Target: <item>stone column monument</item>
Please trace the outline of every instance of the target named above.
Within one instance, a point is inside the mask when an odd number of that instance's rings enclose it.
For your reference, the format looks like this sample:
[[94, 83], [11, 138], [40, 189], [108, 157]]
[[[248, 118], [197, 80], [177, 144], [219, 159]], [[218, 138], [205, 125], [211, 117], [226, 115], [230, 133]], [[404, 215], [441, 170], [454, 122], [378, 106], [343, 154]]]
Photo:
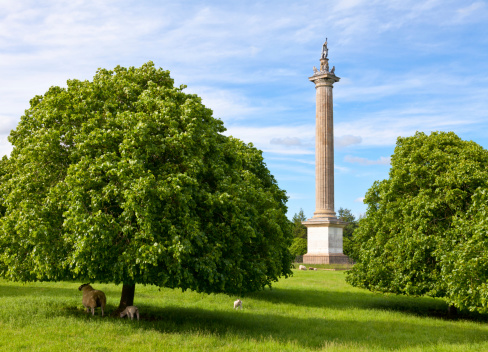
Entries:
[[337, 219], [334, 209], [334, 148], [333, 125], [333, 105], [332, 94], [333, 84], [341, 79], [335, 75], [335, 67], [329, 68], [327, 40], [323, 45], [319, 70], [314, 66], [314, 75], [308, 79], [315, 84], [316, 92], [316, 138], [315, 145], [316, 161], [315, 165], [316, 181], [316, 209], [312, 218], [302, 223], [307, 227], [307, 252], [302, 259], [305, 264], [318, 264], [347, 263], [349, 258], [343, 254], [343, 229], [347, 223]]

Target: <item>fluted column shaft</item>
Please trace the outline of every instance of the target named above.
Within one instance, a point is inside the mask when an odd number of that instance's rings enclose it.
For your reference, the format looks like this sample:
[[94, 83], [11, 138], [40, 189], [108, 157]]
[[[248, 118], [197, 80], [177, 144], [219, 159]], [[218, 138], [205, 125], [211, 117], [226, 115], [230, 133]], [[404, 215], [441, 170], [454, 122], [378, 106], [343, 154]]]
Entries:
[[316, 81], [316, 165], [316, 210], [313, 217], [335, 217], [334, 206], [334, 150], [333, 121], [332, 80], [321, 79]]
[[[316, 156], [316, 164], [315, 168], [316, 176], [316, 208], [313, 218], [336, 219], [336, 214], [334, 210], [334, 143], [333, 120], [333, 84], [341, 79], [334, 74], [327, 71], [323, 72], [321, 71], [310, 77], [310, 81], [314, 82], [316, 89], [316, 148], [315, 152]], [[323, 68], [328, 62], [323, 60]]]

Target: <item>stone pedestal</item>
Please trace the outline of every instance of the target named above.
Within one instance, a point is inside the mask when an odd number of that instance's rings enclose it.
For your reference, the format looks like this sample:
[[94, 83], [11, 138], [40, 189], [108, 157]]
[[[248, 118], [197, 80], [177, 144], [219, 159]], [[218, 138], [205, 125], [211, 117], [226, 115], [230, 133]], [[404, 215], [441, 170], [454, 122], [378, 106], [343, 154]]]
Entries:
[[307, 253], [303, 257], [303, 264], [345, 264], [349, 263], [349, 257], [343, 254], [343, 229], [347, 224], [337, 219], [319, 219], [313, 218], [303, 222], [303, 223], [307, 228]]

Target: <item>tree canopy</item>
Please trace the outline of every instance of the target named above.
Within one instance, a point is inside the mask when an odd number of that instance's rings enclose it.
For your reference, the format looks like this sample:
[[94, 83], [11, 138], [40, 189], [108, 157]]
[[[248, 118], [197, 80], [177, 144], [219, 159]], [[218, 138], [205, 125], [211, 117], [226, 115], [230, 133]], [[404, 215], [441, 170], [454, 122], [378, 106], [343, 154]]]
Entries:
[[373, 184], [366, 194], [365, 202], [368, 206], [366, 216], [361, 220], [353, 238], [354, 257], [359, 261], [349, 273], [347, 279], [353, 285], [375, 291], [412, 295], [425, 295], [444, 298], [450, 305], [484, 313], [488, 311], [488, 170], [488, 151], [472, 141], [463, 141], [453, 133], [435, 132], [429, 135], [417, 132], [413, 137], [399, 138], [393, 155], [388, 179]]
[[0, 276], [14, 280], [69, 280], [110, 282], [127, 285], [146, 284], [194, 290], [199, 292], [239, 294], [264, 288], [283, 275], [290, 275], [291, 256], [288, 249], [291, 242], [291, 228], [285, 214], [287, 197], [265, 165], [261, 152], [249, 144], [222, 134], [225, 130], [222, 121], [215, 118], [196, 95], [183, 93], [185, 86], [175, 87], [168, 71], [158, 69], [150, 62], [138, 68], [99, 69], [92, 81], [68, 80], [66, 88], [53, 86], [43, 95], [35, 96], [8, 140], [14, 145], [11, 155], [0, 162], [1, 192], [0, 247]]

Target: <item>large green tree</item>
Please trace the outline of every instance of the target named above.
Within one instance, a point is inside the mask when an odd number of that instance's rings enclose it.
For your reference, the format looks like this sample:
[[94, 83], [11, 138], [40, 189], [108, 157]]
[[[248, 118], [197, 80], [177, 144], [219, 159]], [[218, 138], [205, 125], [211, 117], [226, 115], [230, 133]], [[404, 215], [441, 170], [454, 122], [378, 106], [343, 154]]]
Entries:
[[176, 87], [168, 72], [157, 68], [150, 62], [139, 68], [117, 67], [113, 70], [99, 69], [92, 81], [69, 80], [66, 88], [52, 87], [43, 95], [35, 96], [8, 140], [14, 145], [10, 157], [1, 162], [0, 276], [13, 280], [69, 280], [111, 282], [123, 285], [120, 308], [132, 304], [135, 284], [152, 284], [164, 287], [188, 289], [200, 292], [239, 294], [264, 288], [280, 277], [290, 275], [291, 256], [288, 249], [292, 235], [286, 215], [286, 196], [266, 167], [260, 151], [240, 140], [222, 135], [225, 129], [221, 120], [212, 117], [212, 111], [204, 106], [199, 96], [183, 93], [184, 86]]
[[412, 295], [425, 295], [444, 298], [451, 306], [484, 312], [488, 311], [488, 193], [488, 151], [472, 141], [463, 141], [453, 133], [436, 132], [429, 135], [417, 132], [414, 137], [399, 138], [391, 162], [391, 168], [388, 179], [375, 183], [367, 193], [365, 201], [368, 206], [366, 216], [361, 220], [353, 238], [353, 255], [358, 262], [349, 273], [347, 279], [353, 285], [375, 291]]

